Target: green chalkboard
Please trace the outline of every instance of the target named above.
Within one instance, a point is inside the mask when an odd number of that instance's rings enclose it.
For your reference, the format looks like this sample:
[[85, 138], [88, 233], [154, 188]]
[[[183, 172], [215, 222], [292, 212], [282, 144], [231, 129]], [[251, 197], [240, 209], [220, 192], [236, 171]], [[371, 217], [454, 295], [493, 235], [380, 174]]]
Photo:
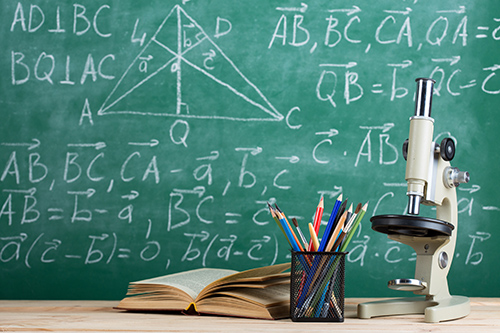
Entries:
[[[346, 272], [346, 297], [405, 295], [385, 288], [388, 279], [413, 277], [415, 258], [412, 249], [370, 229], [369, 217], [380, 214], [404, 214], [406, 207], [405, 163], [401, 151], [414, 110], [415, 78], [428, 76], [436, 80], [432, 109], [436, 141], [448, 136], [456, 139], [457, 153], [451, 165], [470, 172], [471, 181], [457, 188], [459, 221], [457, 245], [449, 277], [450, 293], [469, 296], [500, 296], [500, 286], [480, 281], [496, 281], [500, 206], [494, 174], [500, 158], [497, 145], [499, 96], [500, 14], [496, 1], [470, 1], [462, 4], [451, 1], [251, 1], [83, 1], [3, 1], [0, 16], [0, 274], [2, 299], [121, 299], [130, 281], [201, 267], [244, 269], [290, 261], [289, 247], [267, 210], [267, 202], [276, 203], [291, 217], [296, 217], [305, 230], [322, 195], [325, 201], [324, 228], [334, 201], [341, 192], [353, 204], [370, 202], [360, 229], [350, 244]], [[421, 214], [434, 218], [435, 211], [427, 207]]]

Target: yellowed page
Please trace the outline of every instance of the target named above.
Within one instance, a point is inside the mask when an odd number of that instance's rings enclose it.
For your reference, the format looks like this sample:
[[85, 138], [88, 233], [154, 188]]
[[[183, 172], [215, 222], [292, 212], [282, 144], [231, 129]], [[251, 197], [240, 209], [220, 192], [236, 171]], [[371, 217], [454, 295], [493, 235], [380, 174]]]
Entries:
[[201, 300], [197, 303], [199, 308], [201, 308], [205, 301], [209, 299], [215, 302], [220, 298], [211, 296], [222, 295], [229, 296], [243, 300], [250, 303], [265, 307], [270, 307], [289, 303], [290, 299], [290, 284], [287, 285], [276, 285], [265, 288], [234, 288], [222, 289], [210, 294], [211, 297]]
[[262, 281], [236, 281], [222, 285], [216, 286], [210, 289], [210, 293], [218, 290], [222, 288], [258, 288], [262, 289], [270, 286], [282, 284], [290, 284], [290, 273], [282, 273], [286, 275], [282, 276], [280, 275], [273, 279]]
[[141, 285], [148, 285], [169, 286], [180, 289], [189, 295], [194, 300], [197, 296], [205, 287], [214, 282], [229, 275], [237, 273], [237, 271], [233, 270], [221, 269], [204, 268], [199, 269], [148, 279], [130, 283], [133, 286], [137, 286], [139, 290]]
[[202, 298], [215, 288], [221, 285], [234, 282], [236, 281], [240, 282], [245, 281], [265, 281], [271, 278], [280, 278], [284, 276], [289, 273], [282, 274], [282, 272], [290, 268], [291, 264], [289, 263], [275, 265], [262, 267], [249, 270], [237, 273], [227, 276], [215, 281], [204, 288], [198, 295], [197, 300]]
[[208, 297], [201, 300], [197, 303], [197, 308], [200, 313], [208, 313], [233, 316], [269, 319], [285, 318], [289, 317], [290, 296], [289, 291], [289, 285], [278, 285], [264, 289], [242, 288], [243, 289], [234, 288], [223, 289], [209, 295], [217, 297]]
[[131, 297], [127, 297], [121, 300], [116, 309], [133, 310], [155, 310], [164, 311], [171, 310], [182, 311], [190, 304], [190, 300], [182, 300], [182, 297], [165, 297], [158, 295], [149, 294], [145, 296], [143, 295], [138, 295]]

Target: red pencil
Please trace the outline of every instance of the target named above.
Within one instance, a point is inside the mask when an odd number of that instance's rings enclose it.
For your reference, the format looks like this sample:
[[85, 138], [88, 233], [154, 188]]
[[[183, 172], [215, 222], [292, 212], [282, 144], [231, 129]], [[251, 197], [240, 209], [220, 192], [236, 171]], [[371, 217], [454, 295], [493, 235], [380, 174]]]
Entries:
[[[321, 223], [324, 207], [324, 201], [322, 196], [317, 207], [314, 219], [313, 225], [316, 235], [318, 235]], [[312, 238], [309, 243], [309, 247], [308, 250], [312, 252], [313, 246]]]

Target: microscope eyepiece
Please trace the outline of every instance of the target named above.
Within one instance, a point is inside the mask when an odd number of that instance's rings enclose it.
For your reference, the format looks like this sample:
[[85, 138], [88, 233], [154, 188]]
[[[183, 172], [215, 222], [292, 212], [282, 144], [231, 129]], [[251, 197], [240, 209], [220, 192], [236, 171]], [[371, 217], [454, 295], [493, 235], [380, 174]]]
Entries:
[[415, 116], [431, 117], [431, 110], [432, 102], [433, 88], [435, 80], [427, 78], [416, 78], [417, 86], [416, 98], [415, 111]]

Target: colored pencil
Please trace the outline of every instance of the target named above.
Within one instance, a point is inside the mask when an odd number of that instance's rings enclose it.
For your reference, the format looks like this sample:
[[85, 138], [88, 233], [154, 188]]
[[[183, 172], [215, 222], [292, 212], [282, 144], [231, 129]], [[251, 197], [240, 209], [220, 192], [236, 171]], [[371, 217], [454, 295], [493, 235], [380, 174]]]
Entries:
[[321, 198], [316, 211], [314, 224], [313, 224], [316, 235], [318, 235], [322, 219], [322, 217], [324, 209], [324, 199], [322, 196]]
[[348, 233], [357, 215], [361, 209], [361, 205], [359, 203], [354, 213], [348, 214], [348, 220], [347, 222], [347, 217], [343, 228], [340, 234], [337, 238], [337, 239], [332, 248], [332, 251], [335, 252], [341, 245], [345, 237]]
[[324, 251], [324, 247], [325, 249], [327, 242], [328, 244], [328, 239], [334, 225], [337, 213], [341, 205], [342, 201], [342, 192], [338, 197], [335, 203], [327, 225], [322, 237], [318, 251]]
[[[321, 223], [323, 213], [324, 209], [324, 200], [322, 196], [320, 200], [320, 201], [316, 209], [316, 210], [313, 222], [313, 226], [316, 236], [318, 235], [319, 230]], [[312, 238], [310, 239], [308, 250], [311, 251], [312, 249]]]
[[290, 246], [291, 248], [292, 246], [292, 245], [287, 236], [285, 230], [284, 230], [282, 225], [277, 216], [275, 211], [269, 203], [269, 202], [267, 203], [271, 214], [273, 218], [282, 232], [288, 242]]
[[298, 239], [290, 224], [283, 211], [278, 207], [276, 203], [275, 202], [275, 207], [276, 207], [280, 214], [284, 219], [296, 243], [299, 247], [300, 251], [304, 251], [304, 249]]
[[350, 219], [352, 214], [353, 214], [353, 205], [351, 202], [351, 205], [349, 207], [345, 222], [344, 226], [345, 225], [346, 225]]
[[275, 209], [271, 206], [272, 205], [268, 202], [267, 201], [268, 207], [273, 218], [275, 220], [279, 227], [282, 232], [285, 233], [284, 229], [283, 228], [280, 223], [275, 211]]
[[361, 210], [357, 216], [355, 221], [349, 231], [346, 239], [342, 245], [340, 251], [340, 252], [344, 252], [345, 251], [357, 228], [361, 220], [366, 212], [369, 201], [361, 208]]
[[285, 218], [280, 212], [276, 212], [276, 216], [277, 215], [279, 220], [282, 225], [288, 239], [291, 244], [293, 250], [297, 252], [301, 251], [299, 245], [296, 241], [292, 233], [293, 232], [290, 227]]
[[346, 199], [341, 205], [337, 214], [334, 224], [336, 226], [340, 218], [344, 212], [346, 208], [348, 199]]
[[[333, 235], [334, 230], [337, 230], [337, 228], [339, 225], [339, 221], [343, 215], [343, 212], [344, 214], [347, 203], [347, 199], [341, 203], [336, 216], [334, 220], [332, 229], [327, 239], [328, 240], [327, 244], [328, 243]], [[325, 252], [326, 250], [326, 244], [325, 246]], [[337, 233], [337, 235], [336, 238], [338, 235]]]
[[319, 243], [314, 227], [310, 222], [309, 224], [308, 224], [311, 237], [311, 241], [310, 241], [312, 245], [309, 251], [317, 251], [319, 247]]
[[[307, 308], [313, 297], [319, 285], [316, 281], [324, 272], [325, 266], [327, 263], [326, 257], [318, 256], [314, 258], [311, 268], [315, 267], [314, 268], [314, 272], [311, 270], [308, 275], [302, 293], [299, 298], [298, 305], [303, 312]], [[326, 252], [329, 252], [333, 246], [333, 244], [338, 235], [340, 231], [341, 227], [344, 223], [347, 215], [347, 211], [345, 211], [340, 218], [332, 235], [325, 249]], [[311, 233], [312, 239], [314, 234], [314, 229], [311, 223], [309, 223], [309, 228]], [[307, 297], [308, 294], [311, 297]]]
[[362, 208], [362, 204], [360, 203], [359, 202], [355, 210], [354, 214], [352, 214], [348, 222], [346, 222], [345, 231], [346, 234], [350, 231], [358, 215]]
[[326, 252], [330, 252], [336, 240], [345, 221], [347, 215], [347, 211], [344, 211], [337, 224], [334, 231], [331, 236], [325, 249]]

